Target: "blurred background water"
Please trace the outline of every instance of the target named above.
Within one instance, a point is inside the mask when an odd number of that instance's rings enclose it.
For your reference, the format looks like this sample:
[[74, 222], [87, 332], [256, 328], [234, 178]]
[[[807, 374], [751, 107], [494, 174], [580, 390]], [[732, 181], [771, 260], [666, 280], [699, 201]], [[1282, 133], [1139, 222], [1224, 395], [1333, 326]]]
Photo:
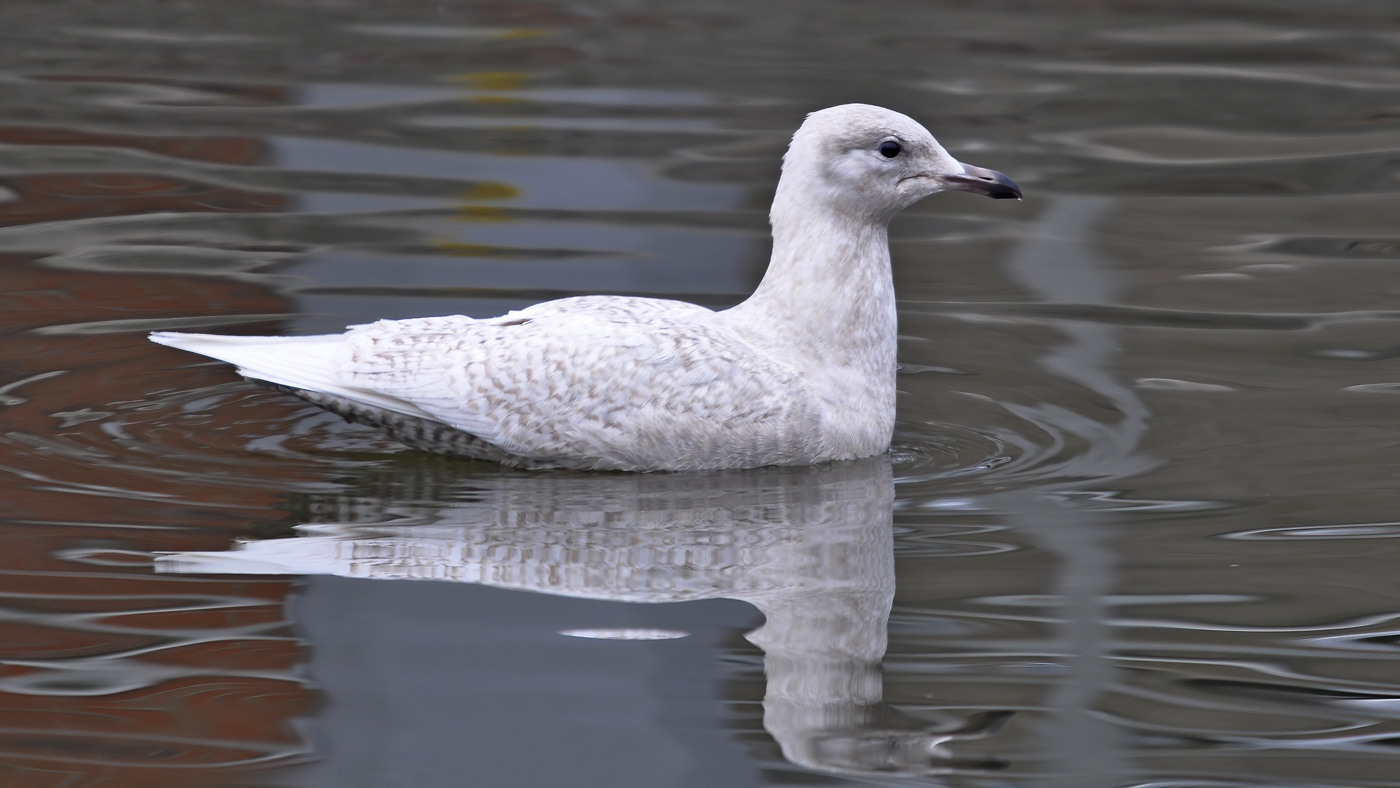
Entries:
[[[0, 365], [0, 784], [18, 786], [716, 786], [921, 784], [959, 786], [1400, 786], [1400, 269], [1400, 5], [1356, 0], [1214, 0], [1171, 4], [778, 0], [764, 4], [428, 0], [12, 0], [0, 6], [0, 257], [4, 281]], [[885, 105], [919, 118], [960, 159], [1009, 173], [1027, 192], [1021, 204], [942, 194], [911, 209], [891, 227], [902, 326], [899, 425], [890, 457], [824, 468], [688, 475], [529, 474], [415, 453], [213, 365], [145, 341], [149, 329], [302, 334], [390, 316], [488, 314], [584, 291], [672, 296], [719, 307], [739, 302], [761, 276], [768, 249], [766, 217], [786, 139], [808, 111], [850, 100]]]

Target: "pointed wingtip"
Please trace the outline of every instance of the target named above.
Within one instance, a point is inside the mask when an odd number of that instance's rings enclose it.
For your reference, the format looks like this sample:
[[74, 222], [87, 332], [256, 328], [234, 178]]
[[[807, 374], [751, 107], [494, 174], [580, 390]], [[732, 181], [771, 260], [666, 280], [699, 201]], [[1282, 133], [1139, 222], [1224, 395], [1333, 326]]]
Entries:
[[182, 332], [157, 331], [148, 333], [148, 339], [153, 342], [164, 345], [183, 348], [202, 339], [208, 338], [210, 335], [188, 333]]

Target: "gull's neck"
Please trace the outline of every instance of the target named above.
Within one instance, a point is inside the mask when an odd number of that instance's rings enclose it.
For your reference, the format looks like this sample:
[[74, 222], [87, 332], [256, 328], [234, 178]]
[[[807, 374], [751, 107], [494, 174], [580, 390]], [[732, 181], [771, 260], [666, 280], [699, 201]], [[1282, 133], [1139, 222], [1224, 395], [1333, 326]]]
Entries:
[[801, 188], [807, 179], [785, 176], [779, 184], [772, 211], [773, 253], [766, 274], [751, 298], [722, 314], [761, 349], [797, 366], [806, 368], [855, 367], [867, 374], [892, 381], [895, 367], [896, 313], [885, 216], [873, 214], [858, 216], [823, 198], [821, 191]]

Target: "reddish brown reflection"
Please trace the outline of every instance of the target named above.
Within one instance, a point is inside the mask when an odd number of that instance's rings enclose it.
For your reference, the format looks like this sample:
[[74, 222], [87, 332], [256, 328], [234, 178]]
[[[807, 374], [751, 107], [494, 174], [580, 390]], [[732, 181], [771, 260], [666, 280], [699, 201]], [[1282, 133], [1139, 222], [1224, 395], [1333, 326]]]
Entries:
[[5, 178], [0, 184], [19, 196], [17, 200], [0, 204], [0, 226], [100, 216], [114, 216], [161, 212], [256, 212], [276, 211], [284, 208], [285, 199], [282, 195], [209, 186], [190, 181], [145, 174], [99, 173], [77, 174], [66, 173]]
[[169, 157], [229, 165], [250, 165], [265, 161], [267, 157], [266, 144], [257, 138], [229, 136], [190, 137], [176, 136], [141, 136], [98, 132], [58, 127], [0, 126], [0, 144], [13, 145], [103, 147], [146, 151]]
[[[182, 368], [178, 381], [169, 377], [176, 364], [138, 330], [102, 330], [103, 322], [287, 311], [284, 298], [255, 283], [210, 277], [70, 271], [46, 266], [43, 252], [0, 254], [6, 284], [0, 334], [0, 470], [5, 474], [5, 513], [0, 525], [0, 769], [0, 784], [10, 786], [187, 786], [240, 784], [251, 770], [307, 758], [310, 750], [292, 721], [312, 712], [316, 695], [295, 673], [303, 648], [288, 626], [286, 601], [295, 584], [285, 579], [178, 578], [152, 575], [146, 554], [163, 550], [218, 549], [255, 526], [285, 517], [278, 489], [306, 474], [286, 463], [237, 461], [250, 429], [285, 422], [294, 406], [274, 396], [247, 394], [229, 413], [249, 429], [211, 429], [195, 439], [173, 434], [148, 404], [155, 392], [228, 384], [229, 371], [211, 367]], [[267, 212], [287, 209], [286, 195], [223, 188], [153, 173], [61, 173], [14, 176], [3, 181], [16, 198], [0, 204], [0, 224], [22, 224], [159, 212]], [[266, 151], [256, 138], [142, 137], [48, 127], [0, 129], [3, 144], [120, 147], [221, 164], [256, 164]], [[190, 450], [230, 469], [227, 475], [187, 476], [179, 457]]]

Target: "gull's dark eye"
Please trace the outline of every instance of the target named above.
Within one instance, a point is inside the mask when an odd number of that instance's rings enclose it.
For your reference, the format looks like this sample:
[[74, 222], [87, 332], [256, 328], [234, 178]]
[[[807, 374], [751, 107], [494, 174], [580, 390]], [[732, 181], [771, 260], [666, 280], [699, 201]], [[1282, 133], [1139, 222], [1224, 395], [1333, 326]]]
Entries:
[[902, 149], [899, 143], [894, 141], [886, 141], [881, 143], [878, 149], [880, 154], [887, 158], [892, 159], [899, 155]]

